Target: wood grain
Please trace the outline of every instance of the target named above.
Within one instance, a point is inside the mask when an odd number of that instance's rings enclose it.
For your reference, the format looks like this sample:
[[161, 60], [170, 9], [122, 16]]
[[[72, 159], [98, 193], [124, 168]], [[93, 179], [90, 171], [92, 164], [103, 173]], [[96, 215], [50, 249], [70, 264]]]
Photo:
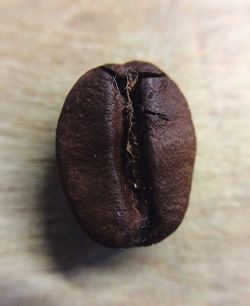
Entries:
[[[0, 284], [0, 306], [107, 305], [111, 306], [130, 305], [158, 306], [249, 305], [250, 295], [250, 225], [250, 140], [250, 79], [249, 75], [250, 63], [250, 1], [239, 0], [129, 1], [79, 1], [61, 0], [49, 1], [14, 0], [0, 2], [0, 72]], [[59, 184], [54, 155], [54, 142], [57, 120], [66, 95], [79, 76], [91, 68], [107, 62], [122, 63], [134, 59], [151, 61], [167, 72], [180, 85], [190, 104], [198, 137], [198, 153], [190, 205], [185, 220], [176, 233], [163, 242], [153, 247], [114, 251], [98, 246], [85, 237], [69, 211]]]

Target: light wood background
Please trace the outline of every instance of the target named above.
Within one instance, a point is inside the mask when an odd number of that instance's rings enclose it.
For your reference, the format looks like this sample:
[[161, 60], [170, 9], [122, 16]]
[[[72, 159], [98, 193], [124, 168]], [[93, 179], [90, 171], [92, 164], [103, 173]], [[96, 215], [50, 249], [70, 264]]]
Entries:
[[[250, 305], [250, 74], [250, 0], [236, 0], [172, 0], [133, 1], [129, 0], [87, 1], [58, 0], [54, 1], [14, 0], [0, 0], [0, 7], [0, 180], [0, 306], [83, 306], [121, 306], [130, 305], [157, 306]], [[185, 220], [177, 232], [163, 242], [152, 247], [115, 251], [98, 246], [85, 237], [69, 210], [59, 185], [54, 152], [56, 124], [65, 96], [79, 76], [91, 68], [104, 63], [113, 62], [122, 63], [133, 59], [148, 60], [158, 65], [178, 83], [190, 103], [198, 138], [198, 151], [191, 200]]]

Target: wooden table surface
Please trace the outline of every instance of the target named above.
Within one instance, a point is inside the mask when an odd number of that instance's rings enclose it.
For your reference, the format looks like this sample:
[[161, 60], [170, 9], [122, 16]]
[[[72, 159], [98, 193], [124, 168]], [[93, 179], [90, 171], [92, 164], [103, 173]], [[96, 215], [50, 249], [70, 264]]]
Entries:
[[[200, 0], [82, 1], [58, 0], [52, 1], [13, 0], [0, 2], [0, 199], [0, 306], [83, 306], [121, 306], [130, 305], [157, 306], [250, 305], [250, 100], [250, 0]], [[183, 224], [171, 237], [159, 244], [151, 247], [126, 250], [112, 250], [96, 245], [85, 236], [72, 216], [62, 193], [55, 164], [55, 130], [59, 114], [66, 95], [79, 76], [91, 68], [104, 63], [113, 62], [121, 63], [136, 59], [153, 62], [167, 72], [179, 85], [189, 101], [195, 123], [198, 141], [198, 150], [190, 205]]]

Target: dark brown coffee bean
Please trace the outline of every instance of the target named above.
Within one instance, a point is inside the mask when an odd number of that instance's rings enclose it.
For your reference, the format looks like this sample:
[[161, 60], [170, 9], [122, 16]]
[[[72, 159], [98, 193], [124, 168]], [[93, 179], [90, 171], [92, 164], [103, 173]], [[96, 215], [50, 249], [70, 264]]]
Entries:
[[57, 158], [62, 180], [66, 194], [76, 215], [85, 230], [93, 239], [102, 244], [112, 247], [126, 247], [148, 245], [158, 242], [172, 233], [180, 224], [184, 216], [188, 204], [196, 146], [194, 129], [186, 100], [176, 84], [163, 72], [152, 64], [134, 61], [121, 65], [106, 65], [91, 70], [81, 77], [71, 90], [67, 97], [61, 113], [57, 129]]

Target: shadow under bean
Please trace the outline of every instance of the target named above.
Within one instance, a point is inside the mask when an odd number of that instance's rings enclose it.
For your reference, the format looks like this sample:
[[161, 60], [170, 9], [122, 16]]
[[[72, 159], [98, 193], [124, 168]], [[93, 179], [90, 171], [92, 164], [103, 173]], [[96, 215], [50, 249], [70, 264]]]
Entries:
[[84, 267], [113, 266], [117, 263], [117, 264], [128, 255], [128, 250], [113, 249], [107, 248], [97, 244], [93, 241], [85, 234], [71, 210], [63, 193], [57, 168], [55, 158], [51, 158], [47, 167], [43, 183], [42, 192], [40, 201], [41, 209], [41, 220], [47, 252], [52, 258], [57, 269], [68, 277], [72, 272], [76, 270], [78, 271]]

